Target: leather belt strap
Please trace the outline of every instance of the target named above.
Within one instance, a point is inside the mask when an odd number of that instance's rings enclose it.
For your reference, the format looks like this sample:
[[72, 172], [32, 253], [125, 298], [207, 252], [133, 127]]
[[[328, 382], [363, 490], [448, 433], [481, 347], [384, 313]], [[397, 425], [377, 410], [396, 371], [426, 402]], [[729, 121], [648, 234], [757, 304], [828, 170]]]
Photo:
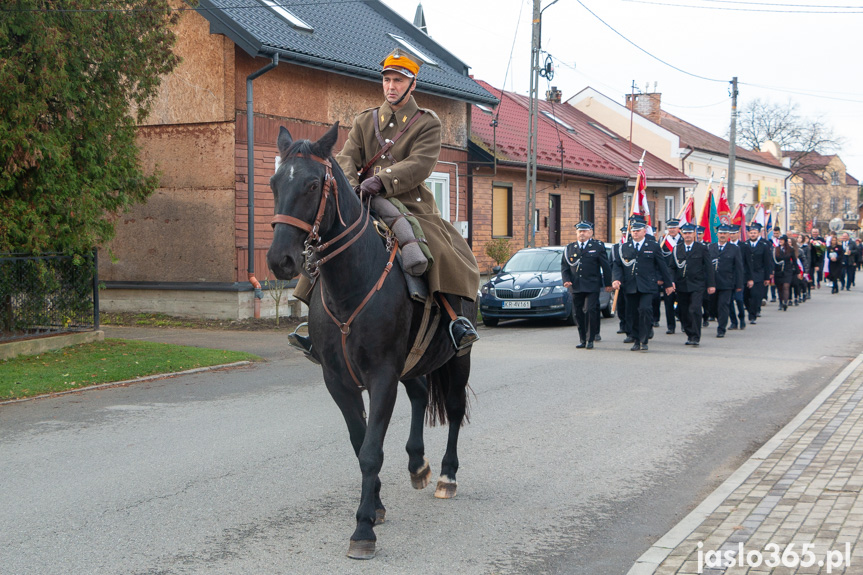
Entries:
[[367, 177], [368, 173], [376, 162], [380, 159], [384, 159], [389, 151], [405, 132], [424, 114], [424, 110], [418, 110], [416, 114], [413, 116], [402, 130], [396, 134], [392, 140], [381, 142], [382, 138], [378, 127], [379, 122], [378, 109], [373, 110], [373, 119], [375, 126], [376, 135], [382, 146], [381, 150], [375, 154], [369, 162], [358, 172], [359, 180], [361, 183]]

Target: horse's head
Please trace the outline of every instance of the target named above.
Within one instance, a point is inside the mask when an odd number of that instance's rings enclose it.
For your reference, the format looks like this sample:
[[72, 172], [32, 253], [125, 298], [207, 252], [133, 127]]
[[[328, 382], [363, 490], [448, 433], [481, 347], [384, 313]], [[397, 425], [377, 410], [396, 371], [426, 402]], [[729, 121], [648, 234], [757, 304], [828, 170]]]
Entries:
[[338, 136], [338, 121], [316, 143], [306, 140], [294, 141], [286, 128], [281, 127], [278, 141], [281, 163], [270, 182], [275, 201], [274, 236], [267, 255], [268, 264], [278, 279], [291, 279], [299, 274], [304, 260], [304, 252], [307, 242], [314, 243], [327, 234], [333, 226], [336, 218], [337, 177], [347, 186], [346, 181], [337, 164], [330, 157]]

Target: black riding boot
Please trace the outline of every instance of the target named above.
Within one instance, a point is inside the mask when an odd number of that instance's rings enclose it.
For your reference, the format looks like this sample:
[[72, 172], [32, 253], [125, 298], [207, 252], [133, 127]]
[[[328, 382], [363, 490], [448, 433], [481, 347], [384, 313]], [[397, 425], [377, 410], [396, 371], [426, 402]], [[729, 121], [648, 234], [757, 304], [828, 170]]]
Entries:
[[288, 335], [288, 341], [291, 346], [301, 351], [307, 359], [320, 366], [320, 361], [315, 356], [313, 350], [313, 345], [309, 336], [305, 336], [298, 333], [301, 328], [307, 327], [308, 323], [301, 323], [295, 330], [295, 331]]
[[449, 327], [449, 331], [456, 350], [461, 350], [469, 346], [480, 338], [473, 326], [467, 318], [463, 316], [459, 316], [454, 320], [452, 320]]

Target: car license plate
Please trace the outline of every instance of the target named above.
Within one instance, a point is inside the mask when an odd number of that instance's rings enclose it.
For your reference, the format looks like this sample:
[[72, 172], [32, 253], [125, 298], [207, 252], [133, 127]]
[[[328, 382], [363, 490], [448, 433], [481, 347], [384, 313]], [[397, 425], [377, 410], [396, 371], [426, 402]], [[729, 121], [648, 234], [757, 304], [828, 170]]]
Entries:
[[504, 301], [502, 305], [503, 309], [529, 309], [531, 306], [531, 302], [524, 300], [513, 300], [509, 301]]

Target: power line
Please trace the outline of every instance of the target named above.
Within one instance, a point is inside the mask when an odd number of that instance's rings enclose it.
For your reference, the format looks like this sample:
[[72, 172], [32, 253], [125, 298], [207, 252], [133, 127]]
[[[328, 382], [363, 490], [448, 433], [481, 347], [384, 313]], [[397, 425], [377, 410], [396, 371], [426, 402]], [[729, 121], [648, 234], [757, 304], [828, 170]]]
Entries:
[[665, 65], [673, 69], [686, 75], [710, 82], [728, 83], [730, 81], [711, 78], [695, 74], [682, 69], [667, 62], [649, 52], [635, 43], [606, 22], [591, 10], [580, 0], [576, 0], [579, 5], [580, 5], [594, 17], [620, 37], [633, 46], [645, 54]]
[[713, 6], [704, 6], [685, 4], [660, 2], [648, 0], [624, 0], [625, 2], [636, 3], [668, 7], [677, 7], [708, 10], [752, 12], [786, 14], [856, 14], [863, 13], [863, 7], [847, 7], [851, 10], [834, 11], [836, 10], [788, 10], [766, 9], [738, 7], [740, 8]]

